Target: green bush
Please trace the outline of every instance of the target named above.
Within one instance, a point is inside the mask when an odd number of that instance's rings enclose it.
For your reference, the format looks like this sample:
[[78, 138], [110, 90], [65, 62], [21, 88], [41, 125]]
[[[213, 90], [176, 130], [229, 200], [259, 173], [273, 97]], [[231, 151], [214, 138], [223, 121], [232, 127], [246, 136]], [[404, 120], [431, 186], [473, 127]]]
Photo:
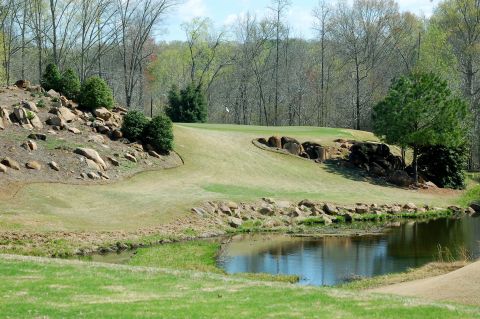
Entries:
[[99, 108], [104, 107], [110, 110], [113, 108], [113, 97], [111, 89], [105, 81], [99, 77], [95, 76], [94, 77], [88, 78], [83, 84], [81, 88], [80, 97], [80, 105], [85, 108], [92, 110]]
[[46, 107], [46, 104], [44, 100], [42, 99], [40, 99], [37, 103], [37, 107], [42, 108]]
[[444, 188], [463, 189], [466, 187], [465, 180], [465, 170], [467, 166], [468, 153], [466, 148], [464, 146], [458, 147], [430, 146], [428, 147], [422, 147], [419, 152], [418, 163], [418, 168], [421, 175], [438, 186]]
[[173, 86], [169, 92], [168, 96], [169, 104], [166, 109], [166, 113], [173, 122], [195, 123], [199, 122], [202, 123], [207, 120], [207, 104], [203, 93], [201, 87], [197, 87], [191, 82], [186, 88], [179, 91], [177, 87]]
[[52, 89], [58, 92], [62, 91], [61, 90], [61, 75], [58, 68], [55, 64], [52, 63], [47, 65], [45, 72], [42, 76], [41, 83], [42, 87], [47, 91]]
[[76, 72], [72, 69], [68, 69], [62, 74], [60, 84], [60, 92], [64, 95], [69, 99], [75, 100], [77, 99], [80, 92], [81, 86], [80, 78], [79, 77]]
[[168, 117], [163, 115], [160, 115], [155, 117], [150, 121], [146, 127], [143, 135], [144, 137], [144, 143], [149, 144], [157, 151], [161, 153], [167, 153], [173, 149], [173, 130], [172, 121]]
[[149, 122], [143, 113], [138, 111], [129, 111], [124, 117], [122, 126], [121, 130], [124, 137], [132, 141], [142, 140], [145, 129]]

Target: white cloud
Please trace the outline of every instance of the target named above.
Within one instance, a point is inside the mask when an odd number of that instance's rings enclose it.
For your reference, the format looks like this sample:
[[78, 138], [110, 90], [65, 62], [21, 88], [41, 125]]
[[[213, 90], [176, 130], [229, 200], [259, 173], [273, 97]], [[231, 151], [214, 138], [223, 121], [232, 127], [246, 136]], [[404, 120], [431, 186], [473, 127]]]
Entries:
[[177, 14], [180, 20], [185, 21], [189, 21], [197, 17], [206, 17], [208, 12], [207, 7], [204, 1], [205, 0], [188, 0], [178, 8], [178, 12]]

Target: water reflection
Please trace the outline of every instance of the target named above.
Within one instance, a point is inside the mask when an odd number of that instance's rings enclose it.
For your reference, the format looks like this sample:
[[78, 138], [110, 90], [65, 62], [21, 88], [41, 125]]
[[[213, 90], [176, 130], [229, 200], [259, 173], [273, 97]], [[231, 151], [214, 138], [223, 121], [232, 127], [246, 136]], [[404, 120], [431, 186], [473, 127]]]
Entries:
[[389, 273], [403, 271], [410, 267], [418, 267], [435, 259], [439, 245], [456, 253], [460, 247], [464, 247], [476, 257], [480, 257], [480, 218], [464, 218], [462, 219], [441, 219], [424, 222], [408, 222], [397, 228], [391, 230], [388, 234], [380, 236], [345, 237], [332, 237], [319, 239], [303, 238], [292, 238], [281, 235], [243, 235], [236, 238], [227, 246], [219, 261], [219, 265], [229, 273], [246, 272], [263, 272], [275, 274], [295, 274], [301, 276], [301, 284], [316, 285], [333, 285], [344, 282], [353, 276], [362, 276], [367, 277]]

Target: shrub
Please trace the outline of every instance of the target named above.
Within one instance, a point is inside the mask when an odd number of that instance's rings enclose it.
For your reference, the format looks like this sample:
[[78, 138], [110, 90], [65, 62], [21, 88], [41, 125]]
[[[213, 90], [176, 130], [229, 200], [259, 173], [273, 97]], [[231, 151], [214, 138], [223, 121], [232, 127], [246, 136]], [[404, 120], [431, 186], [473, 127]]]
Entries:
[[41, 83], [42, 87], [47, 91], [51, 89], [55, 90], [56, 91], [61, 91], [61, 75], [59, 71], [57, 66], [52, 63], [47, 65], [45, 72], [42, 76]]
[[76, 72], [72, 69], [67, 69], [62, 75], [60, 83], [60, 92], [64, 94], [68, 99], [76, 100], [77, 99], [80, 92], [81, 86], [80, 80], [79, 77]]
[[37, 107], [42, 108], [46, 107], [45, 101], [42, 99], [40, 99], [37, 103]]
[[465, 189], [465, 170], [467, 166], [467, 162], [468, 154], [467, 150], [464, 146], [458, 147], [430, 146], [428, 147], [422, 147], [419, 152], [418, 163], [418, 169], [424, 177], [435, 184], [440, 187], [459, 189]]
[[156, 151], [163, 153], [167, 153], [173, 149], [173, 130], [172, 121], [168, 117], [163, 115], [160, 115], [155, 117], [150, 121], [146, 127], [143, 135], [144, 137], [144, 142], [151, 145]]
[[207, 104], [201, 88], [196, 86], [191, 82], [186, 88], [179, 91], [177, 87], [173, 86], [169, 92], [168, 96], [169, 104], [166, 109], [166, 113], [172, 121], [177, 122], [192, 123], [201, 122], [205, 122], [207, 118]]
[[105, 81], [99, 77], [95, 76], [94, 77], [88, 78], [83, 84], [81, 88], [80, 97], [80, 105], [85, 108], [92, 110], [99, 108], [104, 107], [110, 110], [113, 108], [113, 97], [111, 89]]
[[123, 136], [132, 141], [140, 140], [143, 138], [143, 134], [148, 123], [148, 120], [142, 112], [136, 111], [129, 111], [124, 117], [122, 126], [121, 130], [123, 134]]

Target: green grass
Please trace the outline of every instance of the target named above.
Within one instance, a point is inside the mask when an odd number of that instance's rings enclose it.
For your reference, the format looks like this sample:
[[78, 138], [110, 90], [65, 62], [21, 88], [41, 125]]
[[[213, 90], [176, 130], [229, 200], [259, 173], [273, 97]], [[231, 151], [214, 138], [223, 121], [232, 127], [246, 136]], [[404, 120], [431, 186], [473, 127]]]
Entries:
[[[296, 201], [306, 198], [342, 204], [353, 204], [359, 201], [373, 203], [413, 202], [418, 205], [446, 206], [456, 202], [460, 193], [453, 193], [449, 195], [421, 192], [374, 184], [361, 178], [330, 167], [295, 157], [259, 149], [252, 144], [252, 139], [261, 136], [267, 137], [275, 134], [295, 137], [302, 141], [307, 140], [330, 144], [338, 137], [362, 140], [376, 140], [372, 134], [354, 130], [307, 127], [259, 127], [205, 124], [178, 124], [174, 126], [175, 140], [175, 149], [185, 161], [185, 165], [174, 169], [145, 172], [112, 184], [98, 185], [31, 184], [21, 188], [12, 198], [0, 193], [0, 211], [13, 212], [2, 220], [6, 224], [20, 224], [24, 230], [39, 231], [65, 230], [80, 231], [131, 231], [170, 222], [189, 213], [191, 208], [207, 200], [255, 201], [262, 197], [270, 197], [278, 199]], [[104, 156], [109, 151], [99, 152]]]
[[0, 314], [6, 318], [202, 318], [412, 318], [480, 318], [479, 308], [455, 305], [432, 304], [411, 299], [383, 296], [330, 288], [300, 287], [288, 284], [259, 282], [240, 278], [231, 278], [215, 274], [136, 267], [86, 263], [84, 262], [0, 256]]
[[[130, 260], [128, 264], [134, 266], [144, 266], [162, 268], [189, 270], [222, 274], [226, 275], [223, 269], [217, 268], [217, 255], [221, 247], [220, 243], [212, 241], [191, 241], [167, 244], [153, 247], [139, 249]], [[299, 277], [294, 275], [275, 275], [260, 273], [239, 273], [230, 276], [251, 279], [262, 281], [273, 281], [295, 283], [299, 281]]]
[[186, 242], [167, 244], [149, 248], [138, 249], [136, 253], [128, 263], [133, 266], [144, 266], [166, 268], [191, 270], [208, 272], [223, 273], [222, 270], [216, 267], [216, 256], [221, 245], [215, 242], [199, 241]]

